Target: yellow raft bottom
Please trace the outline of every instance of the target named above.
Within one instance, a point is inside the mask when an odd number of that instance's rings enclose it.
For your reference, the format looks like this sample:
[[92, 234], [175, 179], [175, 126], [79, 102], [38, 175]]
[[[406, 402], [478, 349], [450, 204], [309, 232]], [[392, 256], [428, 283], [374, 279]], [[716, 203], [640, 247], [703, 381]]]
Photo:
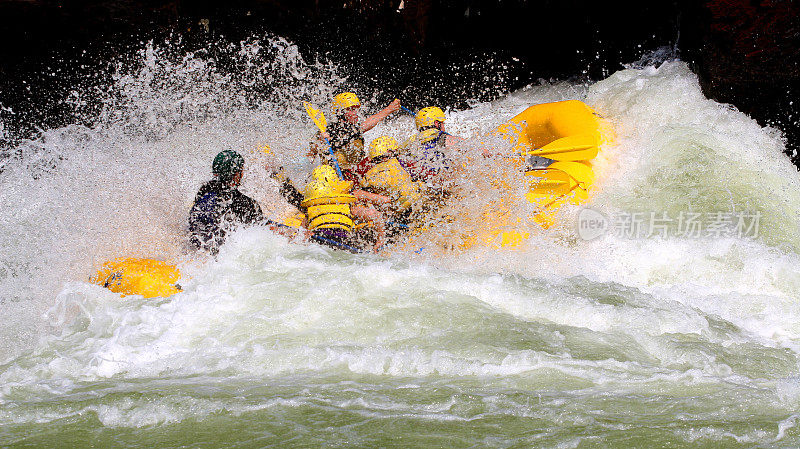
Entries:
[[90, 279], [90, 282], [108, 288], [110, 291], [124, 295], [140, 295], [147, 298], [172, 296], [180, 291], [180, 287], [176, 283], [181, 277], [180, 272], [176, 266], [158, 260], [138, 258], [121, 258], [112, 261], [106, 262], [96, 275]]

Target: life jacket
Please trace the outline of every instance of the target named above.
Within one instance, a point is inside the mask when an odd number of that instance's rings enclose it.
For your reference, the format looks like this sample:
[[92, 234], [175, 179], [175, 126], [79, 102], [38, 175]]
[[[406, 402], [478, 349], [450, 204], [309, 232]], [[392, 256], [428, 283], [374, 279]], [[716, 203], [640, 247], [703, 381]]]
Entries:
[[423, 151], [432, 149], [438, 147], [445, 147], [447, 134], [433, 127], [421, 129], [417, 138]]
[[408, 209], [417, 201], [422, 197], [420, 186], [418, 183], [413, 182], [411, 176], [401, 164], [397, 158], [394, 157], [379, 163], [367, 171], [362, 182], [363, 186], [374, 190], [378, 193], [388, 196], [392, 199], [398, 212], [402, 212]]
[[339, 164], [342, 169], [349, 169], [359, 163], [366, 154], [364, 148], [364, 141], [363, 136], [358, 125], [349, 123], [342, 120], [333, 123], [329, 125], [327, 130], [330, 136], [330, 142]]
[[410, 173], [417, 179], [426, 182], [429, 178], [434, 177], [442, 170], [446, 170], [450, 168], [453, 163], [441, 149], [445, 147], [447, 134], [436, 128], [428, 128], [421, 131], [413, 136], [403, 144], [410, 158], [404, 160]]
[[[308, 224], [308, 230], [325, 229], [342, 229], [349, 232], [354, 226], [350, 205], [357, 199], [349, 193], [343, 193], [344, 189], [338, 189], [317, 181], [312, 181], [306, 189], [305, 198], [300, 205], [307, 208]], [[353, 185], [348, 182], [344, 182], [349, 186]]]

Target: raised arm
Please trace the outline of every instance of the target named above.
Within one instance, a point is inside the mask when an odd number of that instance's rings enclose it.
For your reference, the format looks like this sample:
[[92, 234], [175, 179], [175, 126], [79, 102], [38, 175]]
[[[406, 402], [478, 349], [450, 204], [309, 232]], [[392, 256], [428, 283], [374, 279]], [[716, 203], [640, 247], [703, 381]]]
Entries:
[[355, 189], [352, 193], [357, 199], [366, 202], [378, 205], [382, 205], [391, 202], [390, 198], [386, 196], [370, 192], [360, 189]]
[[375, 127], [378, 123], [393, 113], [400, 109], [400, 99], [395, 99], [386, 107], [380, 111], [373, 115], [368, 117], [361, 123], [360, 128], [362, 133], [370, 130]]

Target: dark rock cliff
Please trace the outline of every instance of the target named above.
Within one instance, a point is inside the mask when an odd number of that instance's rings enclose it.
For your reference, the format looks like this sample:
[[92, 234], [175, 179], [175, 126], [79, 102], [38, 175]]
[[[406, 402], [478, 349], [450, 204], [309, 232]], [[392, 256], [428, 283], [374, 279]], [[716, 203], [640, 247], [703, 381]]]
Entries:
[[[800, 69], [800, 3], [792, 0], [692, 0], [599, 2], [583, 0], [237, 0], [224, 1], [198, 0], [0, 0], [0, 103], [16, 112], [6, 133], [20, 136], [40, 128], [86, 118], [73, 116], [62, 100], [72, 83], [108, 59], [145, 39], [180, 34], [187, 49], [221, 39], [236, 41], [267, 30], [296, 42], [305, 53], [322, 53], [350, 68], [353, 80], [365, 88], [384, 90], [386, 99], [399, 95], [413, 107], [432, 101], [462, 107], [466, 98], [488, 99], [541, 78], [598, 80], [660, 46], [689, 63], [699, 76], [707, 97], [730, 103], [759, 121], [782, 129], [790, 141], [788, 151], [797, 160]], [[60, 65], [72, 67], [56, 73], [51, 68]], [[469, 68], [454, 73], [453, 66]]]

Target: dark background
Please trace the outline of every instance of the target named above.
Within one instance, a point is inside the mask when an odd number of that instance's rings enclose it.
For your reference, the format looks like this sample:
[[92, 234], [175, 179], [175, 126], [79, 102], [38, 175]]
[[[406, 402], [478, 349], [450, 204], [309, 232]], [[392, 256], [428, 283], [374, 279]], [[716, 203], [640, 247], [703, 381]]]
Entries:
[[[658, 48], [689, 63], [700, 79], [706, 97], [732, 104], [758, 121], [782, 129], [788, 140], [787, 152], [798, 165], [800, 66], [800, 2], [791, 0], [695, 0], [598, 2], [594, 0], [404, 0], [401, 9], [400, 0], [83, 0], [0, 0], [0, 103], [6, 126], [6, 144], [34, 135], [38, 129], [78, 122], [91, 124], [92, 114], [79, 113], [63, 99], [74, 86], [103, 85], [97, 75], [111, 60], [122, 60], [144, 40], [180, 36], [184, 50], [215, 47], [269, 31], [295, 42], [309, 59], [320, 53], [347, 68], [351, 80], [361, 89], [379, 92], [378, 99], [387, 102], [398, 95], [412, 109], [432, 103], [466, 108], [465, 99], [488, 100], [543, 78], [595, 82]], [[225, 70], [225, 56], [220, 49], [219, 64]]]

